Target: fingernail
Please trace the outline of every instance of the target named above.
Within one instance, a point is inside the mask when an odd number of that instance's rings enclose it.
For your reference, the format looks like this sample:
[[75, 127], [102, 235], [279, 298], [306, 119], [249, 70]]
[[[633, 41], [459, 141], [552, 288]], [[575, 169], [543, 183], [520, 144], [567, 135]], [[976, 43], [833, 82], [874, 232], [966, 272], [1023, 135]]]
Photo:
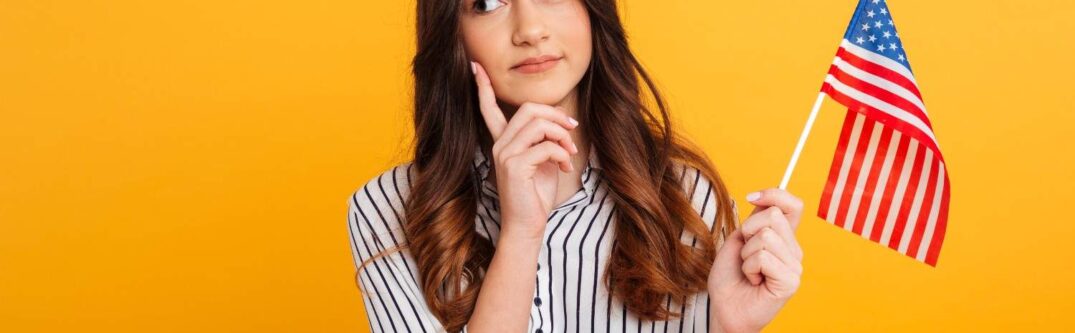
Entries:
[[473, 74], [476, 74], [477, 71], [476, 64], [475, 62], [471, 61], [470, 64], [471, 69]]
[[579, 152], [578, 151], [577, 145], [574, 143], [572, 143], [572, 146], [575, 153]]
[[760, 198], [761, 197], [761, 193], [759, 192], [750, 192], [746, 197], [747, 200], [752, 202]]
[[568, 118], [570, 123], [574, 126], [577, 126], [579, 124], [577, 120], [576, 120], [572, 117], [569, 116]]

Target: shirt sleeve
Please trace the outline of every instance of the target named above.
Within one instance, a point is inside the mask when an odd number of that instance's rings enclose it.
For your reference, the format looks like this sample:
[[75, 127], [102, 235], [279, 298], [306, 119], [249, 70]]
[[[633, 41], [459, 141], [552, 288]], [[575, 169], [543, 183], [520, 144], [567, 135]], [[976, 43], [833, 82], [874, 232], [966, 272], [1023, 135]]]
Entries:
[[[398, 332], [444, 332], [442, 325], [429, 309], [419, 285], [417, 266], [408, 250], [392, 250], [396, 246], [406, 242], [399, 222], [407, 192], [407, 169], [398, 166], [376, 177], [354, 192], [348, 199], [348, 213], [347, 220], [349, 240], [356, 273], [356, 282], [362, 295], [370, 329], [373, 333]], [[386, 251], [390, 254], [377, 257]], [[370, 261], [363, 267], [364, 261]]]

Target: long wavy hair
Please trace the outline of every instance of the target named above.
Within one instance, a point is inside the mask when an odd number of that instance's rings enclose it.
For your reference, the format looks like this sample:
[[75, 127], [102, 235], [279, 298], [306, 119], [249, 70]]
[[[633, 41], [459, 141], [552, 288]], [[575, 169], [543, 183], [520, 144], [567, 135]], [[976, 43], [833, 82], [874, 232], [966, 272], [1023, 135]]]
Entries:
[[[719, 240], [736, 228], [732, 203], [724, 184], [704, 152], [674, 133], [666, 105], [648, 74], [630, 50], [615, 0], [582, 0], [590, 16], [593, 54], [590, 66], [578, 85], [580, 128], [594, 145], [610, 195], [615, 204], [615, 238], [604, 282], [610, 293], [643, 320], [665, 320], [683, 315], [665, 307], [666, 297], [681, 303], [689, 296], [707, 289], [707, 280]], [[460, 331], [473, 312], [483, 277], [496, 250], [492, 242], [477, 232], [475, 222], [480, 191], [472, 166], [477, 146], [489, 155], [493, 140], [481, 117], [474, 79], [457, 22], [465, 0], [417, 0], [417, 48], [412, 64], [414, 79], [414, 154], [412, 167], [415, 175], [403, 215], [406, 242], [365, 261], [362, 266], [384, 255], [409, 248], [420, 272], [420, 285], [429, 308], [449, 332]], [[692, 166], [712, 183], [717, 212], [713, 232], [706, 226], [686, 195], [677, 165]], [[683, 230], [696, 236], [700, 251], [679, 241]], [[649, 95], [643, 95], [640, 80]]]

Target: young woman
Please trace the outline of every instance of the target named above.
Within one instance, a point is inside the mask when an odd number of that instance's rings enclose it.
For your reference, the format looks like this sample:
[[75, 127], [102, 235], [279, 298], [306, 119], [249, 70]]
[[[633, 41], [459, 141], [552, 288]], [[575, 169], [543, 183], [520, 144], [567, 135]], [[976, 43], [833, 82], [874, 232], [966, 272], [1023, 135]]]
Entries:
[[[373, 178], [351, 195], [348, 219], [357, 280], [373, 332], [635, 332], [757, 332], [771, 320], [800, 285], [802, 252], [794, 235], [802, 210], [802, 201], [784, 190], [766, 189], [746, 196], [757, 207], [739, 227], [735, 202], [705, 155], [673, 133], [664, 102], [629, 48], [614, 0], [417, 0], [417, 54], [413, 60], [415, 148], [414, 158]], [[642, 83], [656, 107], [645, 105]]]

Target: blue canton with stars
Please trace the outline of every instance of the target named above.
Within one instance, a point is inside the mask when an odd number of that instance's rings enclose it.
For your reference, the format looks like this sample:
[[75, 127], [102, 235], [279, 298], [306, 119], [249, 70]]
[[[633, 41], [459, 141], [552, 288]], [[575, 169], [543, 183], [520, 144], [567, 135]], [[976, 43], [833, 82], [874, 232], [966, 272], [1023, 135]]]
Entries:
[[893, 60], [905, 66], [909, 70], [911, 69], [908, 59], [894, 24], [891, 13], [888, 8], [885, 0], [860, 0], [846, 32], [844, 38], [853, 44]]

